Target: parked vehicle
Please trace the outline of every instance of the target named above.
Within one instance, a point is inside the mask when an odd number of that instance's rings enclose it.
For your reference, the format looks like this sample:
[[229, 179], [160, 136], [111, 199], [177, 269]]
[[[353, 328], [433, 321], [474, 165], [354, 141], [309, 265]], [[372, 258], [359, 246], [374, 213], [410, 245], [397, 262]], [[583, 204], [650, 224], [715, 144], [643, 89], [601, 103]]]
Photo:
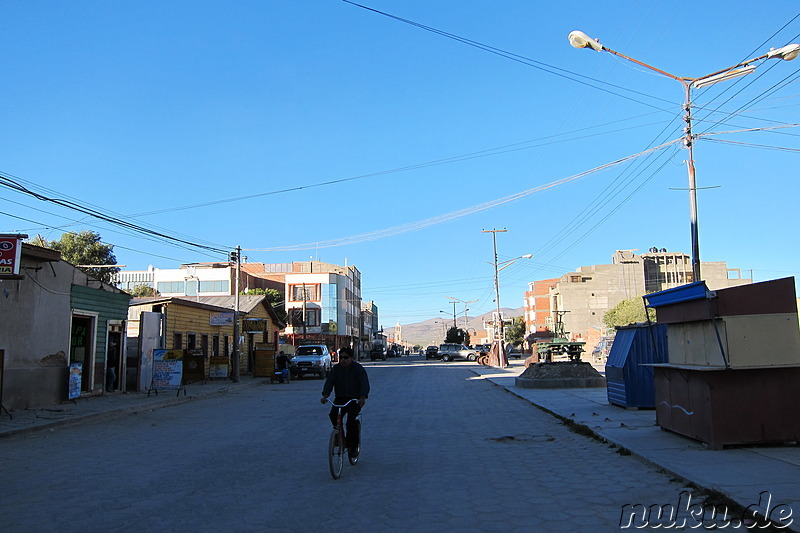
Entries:
[[295, 380], [307, 374], [317, 374], [321, 379], [325, 379], [332, 366], [332, 358], [327, 346], [322, 343], [317, 345], [305, 345], [296, 347], [295, 354], [290, 361], [290, 372]]
[[425, 353], [426, 359], [434, 359], [438, 358], [438, 347], [436, 346], [431, 345], [426, 348]]
[[523, 351], [521, 347], [517, 346], [513, 346], [509, 351], [509, 355], [508, 353], [509, 358], [513, 357], [517, 359], [521, 359], [523, 355]]
[[607, 336], [601, 338], [599, 342], [595, 347], [592, 352], [592, 357], [595, 362], [601, 362], [606, 361], [613, 345], [614, 340], [614, 336]]
[[385, 350], [383, 346], [375, 346], [371, 348], [369, 354], [370, 360], [373, 361], [380, 359], [384, 361], [388, 358]]
[[438, 354], [442, 361], [447, 362], [452, 360], [461, 359], [471, 361], [475, 361], [478, 355], [475, 351], [468, 348], [464, 344], [447, 343], [439, 345]]
[[478, 344], [474, 346], [474, 350], [479, 356], [488, 354], [491, 348], [491, 344]]

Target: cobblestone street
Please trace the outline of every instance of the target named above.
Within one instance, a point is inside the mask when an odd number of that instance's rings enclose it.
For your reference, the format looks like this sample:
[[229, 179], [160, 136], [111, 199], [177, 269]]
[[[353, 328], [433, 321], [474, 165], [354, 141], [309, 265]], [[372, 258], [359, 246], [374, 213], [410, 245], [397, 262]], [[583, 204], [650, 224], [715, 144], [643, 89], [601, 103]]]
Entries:
[[664, 504], [677, 501], [683, 485], [632, 457], [619, 454], [612, 447], [570, 431], [554, 417], [472, 373], [466, 364], [408, 359], [366, 364], [373, 390], [364, 412], [363, 458], [357, 466], [346, 465], [342, 478], [334, 482], [327, 471], [326, 450], [329, 427], [326, 408], [317, 402], [323, 382], [309, 378], [286, 385], [258, 385], [218, 396], [155, 410], [11, 436], [0, 441], [4, 461], [0, 465], [0, 477], [5, 480], [0, 515], [4, 531], [266, 531], [526, 531], [613, 531], [619, 528], [621, 508], [626, 504]]

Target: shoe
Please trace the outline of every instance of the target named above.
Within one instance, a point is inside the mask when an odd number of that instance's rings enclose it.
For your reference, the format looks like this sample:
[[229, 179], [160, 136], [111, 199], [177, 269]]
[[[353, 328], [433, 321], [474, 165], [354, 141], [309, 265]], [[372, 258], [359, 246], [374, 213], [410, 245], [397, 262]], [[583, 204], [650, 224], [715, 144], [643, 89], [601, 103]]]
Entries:
[[358, 450], [350, 449], [349, 452], [349, 456], [354, 459], [358, 457], [359, 453], [359, 451]]

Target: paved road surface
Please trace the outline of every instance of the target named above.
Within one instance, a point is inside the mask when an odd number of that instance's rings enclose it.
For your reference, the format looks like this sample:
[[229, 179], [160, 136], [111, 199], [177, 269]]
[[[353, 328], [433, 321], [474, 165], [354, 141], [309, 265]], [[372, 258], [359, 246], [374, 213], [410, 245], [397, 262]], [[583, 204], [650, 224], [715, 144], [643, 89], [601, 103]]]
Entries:
[[465, 364], [406, 358], [366, 364], [374, 390], [364, 411], [364, 443], [361, 463], [354, 467], [346, 465], [341, 480], [330, 479], [325, 456], [329, 427], [327, 408], [318, 403], [322, 382], [311, 378], [285, 385], [260, 385], [229, 394], [147, 412], [9, 437], [0, 441], [0, 528], [4, 531], [364, 531], [527, 531], [617, 531], [623, 504], [676, 504], [682, 485], [631, 457], [621, 455], [608, 446], [570, 431], [550, 415], [472, 373]]

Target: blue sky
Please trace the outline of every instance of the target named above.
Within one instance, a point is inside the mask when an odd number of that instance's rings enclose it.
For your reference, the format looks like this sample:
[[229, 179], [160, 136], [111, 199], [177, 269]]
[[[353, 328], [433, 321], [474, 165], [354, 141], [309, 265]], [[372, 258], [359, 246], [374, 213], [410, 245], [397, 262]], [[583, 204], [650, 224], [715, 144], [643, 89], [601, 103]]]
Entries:
[[[241, 245], [250, 261], [283, 262], [313, 259], [357, 265], [363, 275], [362, 297], [376, 301], [385, 327], [453, 313], [452, 298], [469, 302], [472, 316], [494, 309], [492, 238], [481, 230], [508, 229], [496, 235], [500, 262], [532, 252], [533, 260], [520, 259], [501, 272], [501, 304], [520, 308], [527, 282], [558, 276], [582, 265], [609, 263], [615, 249], [690, 251], [686, 153], [679, 143], [600, 172], [584, 173], [680, 137], [684, 91], [679, 83], [607, 54], [571, 48], [567, 33], [579, 28], [611, 48], [679, 76], [698, 77], [800, 40], [798, 3], [780, 0], [754, 15], [753, 2], [584, 2], [371, 0], [364, 5], [470, 41], [478, 47], [339, 0], [114, 2], [7, 1], [0, 5], [2, 95], [0, 102], [0, 173], [50, 198], [67, 198], [101, 212], [216, 251], [175, 244], [103, 222], [4, 187], [0, 188], [0, 232], [23, 232], [55, 240], [64, 231], [97, 230], [128, 269], [173, 268], [184, 262], [223, 260], [223, 250]], [[700, 258], [752, 272], [757, 281], [797, 275], [799, 260], [795, 234], [800, 143], [796, 124], [800, 122], [799, 60], [762, 62], [753, 75], [693, 92], [696, 134], [782, 126], [776, 129], [703, 136], [695, 145], [698, 187], [699, 212]]]

